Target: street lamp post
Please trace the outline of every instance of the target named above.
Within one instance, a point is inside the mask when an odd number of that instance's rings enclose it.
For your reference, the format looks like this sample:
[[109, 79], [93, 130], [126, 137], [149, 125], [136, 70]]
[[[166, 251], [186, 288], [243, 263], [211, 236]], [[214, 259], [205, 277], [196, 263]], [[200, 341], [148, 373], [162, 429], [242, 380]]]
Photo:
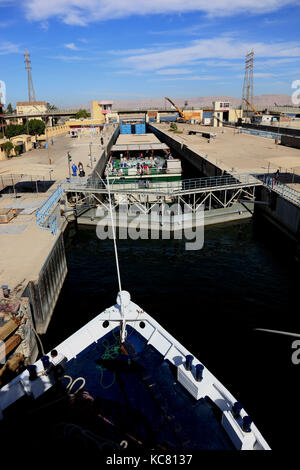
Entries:
[[71, 169], [70, 164], [72, 160], [72, 157], [68, 151], [67, 158], [68, 156], [68, 166], [69, 174], [69, 178], [71, 178]]
[[49, 163], [51, 166], [52, 162], [50, 155], [49, 142], [49, 138], [48, 129], [46, 126], [46, 134], [47, 146], [47, 150]]
[[90, 156], [91, 169], [93, 169], [92, 154], [92, 143], [89, 144], [90, 151], [89, 158]]

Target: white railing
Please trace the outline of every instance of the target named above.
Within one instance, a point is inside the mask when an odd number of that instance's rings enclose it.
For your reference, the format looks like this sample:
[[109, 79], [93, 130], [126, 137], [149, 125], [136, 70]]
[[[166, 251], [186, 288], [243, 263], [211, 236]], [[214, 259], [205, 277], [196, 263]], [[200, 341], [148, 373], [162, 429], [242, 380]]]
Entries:
[[300, 206], [300, 191], [299, 191], [292, 187], [277, 180], [273, 177], [268, 175], [264, 175], [263, 182], [264, 184], [280, 195], [294, 203]]

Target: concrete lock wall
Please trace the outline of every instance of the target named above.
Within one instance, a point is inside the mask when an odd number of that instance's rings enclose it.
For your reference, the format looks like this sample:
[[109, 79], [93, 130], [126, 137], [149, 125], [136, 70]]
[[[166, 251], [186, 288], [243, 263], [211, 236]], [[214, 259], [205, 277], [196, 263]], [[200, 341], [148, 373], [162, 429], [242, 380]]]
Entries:
[[63, 234], [60, 234], [41, 270], [37, 280], [29, 282], [22, 296], [29, 298], [35, 324], [37, 332], [43, 334], [46, 332], [49, 323], [58, 298], [59, 294], [67, 273], [67, 266], [64, 247]]
[[242, 123], [242, 127], [255, 129], [258, 130], [268, 131], [273, 132], [273, 133], [278, 131], [279, 129], [279, 133], [285, 135], [296, 136], [300, 137], [300, 129], [281, 127], [278, 128], [278, 124], [274, 125], [261, 125], [246, 123]]
[[112, 135], [108, 143], [107, 147], [107, 151], [103, 150], [93, 171], [91, 175], [92, 180], [94, 177], [95, 179], [99, 178], [99, 174], [101, 177], [103, 173], [108, 159], [109, 157], [109, 153], [111, 148], [114, 144], [120, 132], [120, 126], [118, 125]]
[[295, 148], [300, 148], [300, 137], [286, 136], [285, 135], [281, 137], [281, 145], [288, 146]]
[[261, 186], [260, 191], [260, 200], [267, 203], [266, 205], [259, 205], [255, 207], [255, 211], [265, 216], [275, 224], [280, 229], [293, 240], [299, 243], [300, 239], [300, 208], [280, 195]]

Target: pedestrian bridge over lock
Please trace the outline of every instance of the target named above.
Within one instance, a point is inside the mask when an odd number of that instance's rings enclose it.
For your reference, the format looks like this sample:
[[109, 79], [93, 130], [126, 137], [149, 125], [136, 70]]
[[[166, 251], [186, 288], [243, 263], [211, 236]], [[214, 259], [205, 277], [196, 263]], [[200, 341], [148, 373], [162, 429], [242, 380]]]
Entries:
[[[263, 175], [237, 174], [233, 173], [220, 176], [181, 180], [176, 182], [153, 183], [145, 178], [140, 178], [132, 182], [126, 182], [126, 180], [110, 178], [110, 192], [112, 196], [112, 206], [114, 210], [121, 210], [127, 206], [128, 214], [134, 214], [137, 209], [142, 213], [147, 214], [158, 204], [177, 204], [182, 207], [186, 204], [192, 212], [197, 212], [200, 207], [205, 209], [206, 213], [223, 215], [224, 221], [230, 221], [230, 214], [235, 214], [232, 220], [236, 220], [236, 213], [243, 215], [241, 211], [248, 212], [248, 217], [252, 215], [252, 210], [256, 197], [256, 188], [260, 186], [266, 187], [271, 191], [277, 193], [300, 207], [300, 193], [296, 190], [287, 185], [277, 182], [272, 175]], [[107, 181], [97, 178], [85, 178], [75, 177], [67, 180], [61, 184], [37, 214], [37, 225], [52, 231], [54, 236], [57, 231], [57, 224], [51, 208], [55, 206], [64, 193], [71, 203], [72, 209], [77, 217], [88, 214], [90, 209], [101, 207], [107, 211], [109, 210], [109, 194]]]
[[[263, 184], [257, 177], [247, 174], [238, 174], [222, 176], [187, 179], [175, 182], [157, 182], [153, 183], [141, 178], [133, 182], [126, 182], [126, 180], [115, 180], [110, 176], [110, 192], [112, 196], [114, 208], [118, 205], [124, 203], [143, 206], [143, 212], [151, 208], [155, 204], [165, 202], [181, 203], [189, 204], [192, 211], [196, 211], [203, 203], [209, 210], [213, 208], [228, 207], [241, 198], [251, 201], [255, 200], [255, 188]], [[106, 182], [100, 179], [71, 178], [65, 185], [65, 192], [71, 194], [75, 195], [76, 203], [81, 205], [88, 201], [90, 205], [92, 201], [107, 207], [108, 193], [108, 188]]]

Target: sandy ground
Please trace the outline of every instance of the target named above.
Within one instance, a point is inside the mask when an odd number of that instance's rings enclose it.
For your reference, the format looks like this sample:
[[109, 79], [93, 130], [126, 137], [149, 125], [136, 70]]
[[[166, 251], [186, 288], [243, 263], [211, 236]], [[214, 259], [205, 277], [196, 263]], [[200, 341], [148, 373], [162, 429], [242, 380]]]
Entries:
[[[184, 132], [181, 134], [175, 134], [168, 131], [169, 127], [168, 123], [155, 124], [155, 126], [196, 152], [222, 169], [229, 171], [258, 174], [271, 172], [272, 173], [279, 169], [286, 181], [296, 187], [300, 190], [300, 150], [294, 148], [276, 145], [273, 139], [265, 138], [247, 134], [237, 133], [236, 129], [228, 128], [221, 128], [183, 124], [177, 124], [178, 130]], [[188, 135], [188, 130], [193, 130], [216, 133], [218, 135], [208, 143], [208, 139], [204, 138], [200, 135]]]
[[[0, 285], [7, 284], [12, 291], [16, 289], [15, 293], [22, 292], [26, 286], [29, 280], [33, 280], [37, 279], [42, 265], [46, 258], [56, 239], [50, 232], [36, 227], [35, 212], [31, 214], [27, 215], [19, 215], [13, 219], [7, 224], [0, 224], [0, 252], [1, 250], [0, 263]], [[19, 204], [25, 203], [38, 202], [40, 206], [45, 199], [45, 195], [42, 197], [37, 196], [33, 198], [26, 196], [17, 199]], [[8, 205], [16, 203], [15, 199], [11, 197], [1, 197], [0, 202], [0, 208]], [[2, 229], [6, 229], [8, 226], [10, 230], [22, 230], [21, 233], [11, 233], [5, 234], [1, 232]]]

